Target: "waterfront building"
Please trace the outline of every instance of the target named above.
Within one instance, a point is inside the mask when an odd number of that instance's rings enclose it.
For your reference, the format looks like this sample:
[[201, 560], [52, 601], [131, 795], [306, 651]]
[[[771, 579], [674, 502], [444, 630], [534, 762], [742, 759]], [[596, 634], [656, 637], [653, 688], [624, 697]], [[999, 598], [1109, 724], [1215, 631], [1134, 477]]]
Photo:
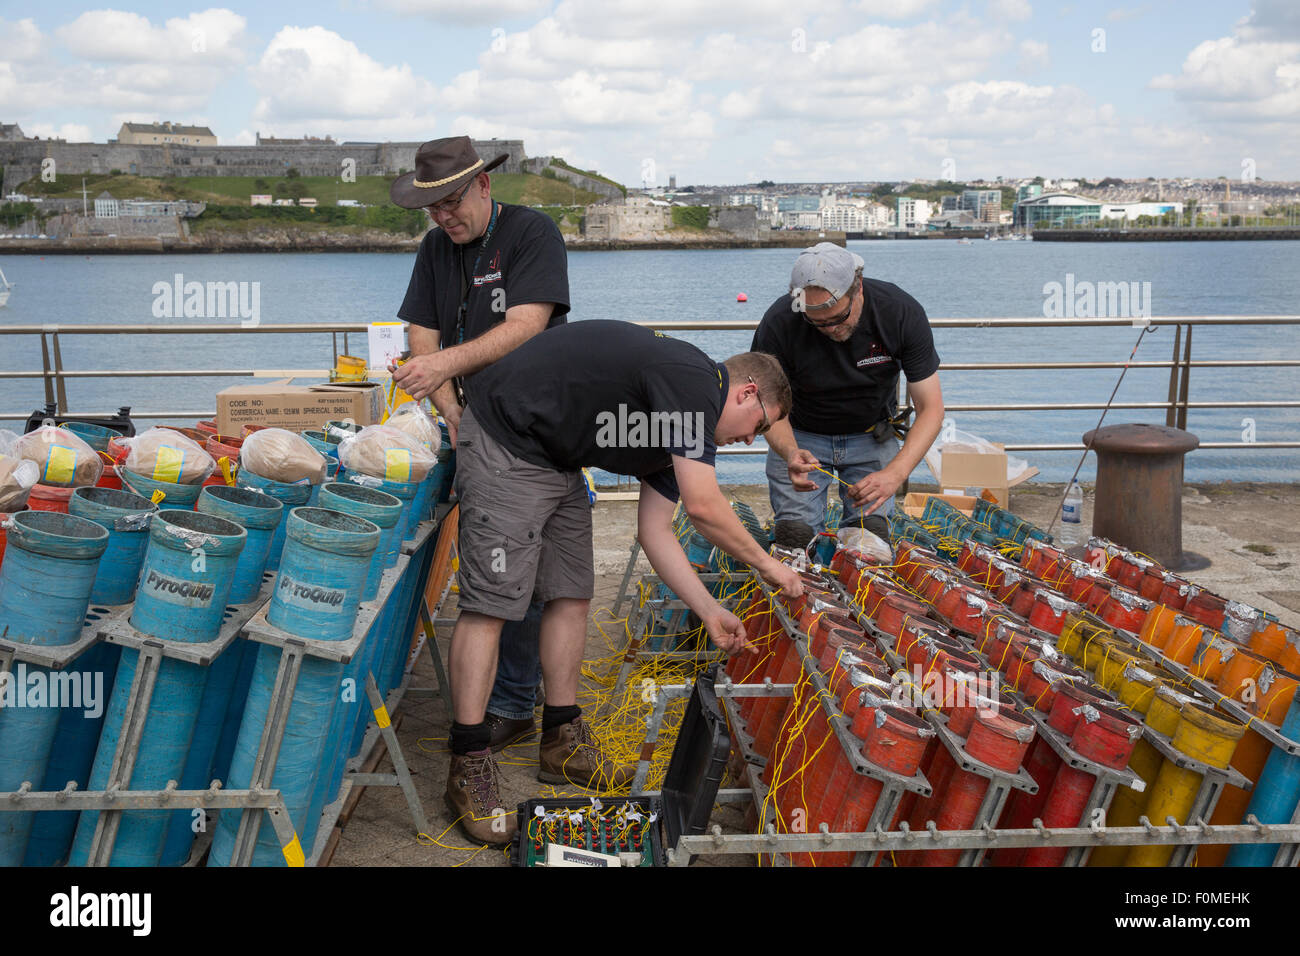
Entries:
[[160, 145], [169, 144], [189, 146], [218, 146], [217, 138], [210, 128], [155, 121], [151, 123], [138, 123], [124, 122], [119, 131], [117, 143], [125, 145]]
[[976, 219], [985, 222], [997, 223], [1001, 208], [1002, 196], [1001, 191], [996, 189], [988, 190], [969, 189], [962, 192], [958, 208], [972, 213]]
[[105, 190], [94, 199], [94, 215], [96, 219], [118, 218], [120, 214], [120, 202]]
[[1099, 215], [1100, 219], [1122, 220], [1133, 223], [1141, 217], [1151, 217], [1158, 218], [1170, 213], [1181, 216], [1185, 205], [1181, 202], [1140, 202], [1108, 203], [1102, 205]]
[[913, 229], [925, 227], [930, 218], [931, 212], [930, 203], [926, 200], [907, 197], [900, 197], [897, 202], [897, 211], [896, 226], [901, 229]]
[[1071, 193], [1053, 192], [1040, 195], [1034, 198], [1016, 203], [1014, 211], [1014, 226], [1032, 229], [1040, 225], [1053, 228], [1096, 224], [1100, 217], [1101, 202]]

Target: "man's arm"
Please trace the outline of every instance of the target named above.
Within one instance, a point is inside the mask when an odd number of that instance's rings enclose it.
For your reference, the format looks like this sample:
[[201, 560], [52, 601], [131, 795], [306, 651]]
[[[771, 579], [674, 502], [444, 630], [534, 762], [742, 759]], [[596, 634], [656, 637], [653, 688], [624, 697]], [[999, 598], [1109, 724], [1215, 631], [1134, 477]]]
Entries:
[[[451, 445], [455, 446], [462, 409], [457, 400], [452, 382], [449, 380], [432, 393], [433, 404], [438, 412], [447, 421]], [[408, 339], [413, 357], [434, 354], [439, 350], [440, 334], [438, 330], [410, 323], [408, 327]]]
[[939, 377], [937, 373], [915, 383], [909, 382], [907, 388], [909, 397], [916, 410], [916, 417], [899, 452], [888, 465], [854, 485], [850, 493], [851, 499], [860, 506], [869, 505], [868, 515], [873, 513], [892, 497], [922, 459], [941, 430], [945, 412]]
[[693, 569], [671, 529], [674, 504], [650, 486], [642, 483], [638, 510], [638, 540], [654, 568], [666, 585], [686, 603], [699, 617], [714, 644], [730, 654], [742, 649], [755, 650], [746, 637], [743, 625], [739, 618], [724, 609], [709, 592]]
[[393, 373], [395, 383], [417, 400], [433, 394], [453, 378], [472, 374], [491, 364], [546, 328], [554, 307], [553, 303], [529, 303], [507, 308], [504, 321], [469, 341], [413, 358]]
[[767, 582], [792, 597], [802, 593], [802, 585], [797, 573], [768, 554], [744, 528], [718, 486], [714, 467], [706, 463], [674, 455], [672, 459], [676, 482], [681, 493], [682, 503], [696, 530], [711, 542], [732, 556], [756, 569]]

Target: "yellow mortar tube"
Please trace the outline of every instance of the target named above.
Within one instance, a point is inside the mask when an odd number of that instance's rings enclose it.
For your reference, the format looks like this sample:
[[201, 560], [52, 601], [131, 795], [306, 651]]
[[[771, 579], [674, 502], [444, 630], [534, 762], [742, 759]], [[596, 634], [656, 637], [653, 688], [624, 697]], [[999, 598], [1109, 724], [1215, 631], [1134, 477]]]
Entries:
[[[1107, 825], [1119, 827], [1136, 826], [1145, 810], [1164, 757], [1146, 738], [1139, 738], [1129, 761], [1129, 769], [1143, 779], [1147, 788], [1140, 792], [1124, 787], [1118, 787], [1107, 814]], [[1173, 683], [1157, 676], [1146, 690], [1144, 720], [1149, 727], [1167, 737], [1172, 737], [1178, 725], [1182, 704], [1193, 699], [1176, 690]], [[1131, 848], [1123, 846], [1097, 847], [1088, 859], [1088, 866], [1123, 866]], [[1127, 681], [1129, 687], [1143, 687], [1138, 678]], [[1121, 681], [1121, 701], [1126, 685]]]
[[[1183, 706], [1180, 720], [1173, 736], [1173, 747], [1190, 757], [1215, 768], [1226, 768], [1245, 730], [1243, 725], [1199, 704], [1189, 703]], [[1189, 769], [1180, 768], [1167, 760], [1162, 763], [1151, 790], [1146, 815], [1155, 826], [1166, 826], [1166, 818], [1170, 817], [1184, 825], [1203, 779], [1202, 775]], [[1125, 861], [1127, 866], [1166, 866], [1174, 850], [1170, 845], [1131, 847]]]

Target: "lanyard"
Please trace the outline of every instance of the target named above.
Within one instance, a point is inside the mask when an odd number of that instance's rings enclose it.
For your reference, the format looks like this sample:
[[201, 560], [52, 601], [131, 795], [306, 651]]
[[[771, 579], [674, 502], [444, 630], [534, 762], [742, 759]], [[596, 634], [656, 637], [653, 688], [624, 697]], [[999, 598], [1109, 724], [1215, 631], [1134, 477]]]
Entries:
[[[465, 326], [468, 315], [471, 287], [465, 273], [463, 247], [458, 249], [458, 262], [461, 286], [461, 299], [457, 314], [456, 325], [455, 344], [462, 344], [465, 340]], [[476, 273], [483, 253], [489, 245], [498, 217], [498, 204], [494, 201], [489, 223], [481, 241], [470, 272], [471, 277]], [[465, 393], [463, 379], [458, 376], [453, 379], [453, 386], [458, 403], [464, 408], [467, 404], [467, 397]]]

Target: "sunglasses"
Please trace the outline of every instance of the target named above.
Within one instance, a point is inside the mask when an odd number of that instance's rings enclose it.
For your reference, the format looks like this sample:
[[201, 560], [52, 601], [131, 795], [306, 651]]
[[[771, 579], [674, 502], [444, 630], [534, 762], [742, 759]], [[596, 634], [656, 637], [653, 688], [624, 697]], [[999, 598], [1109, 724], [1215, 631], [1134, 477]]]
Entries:
[[846, 304], [843, 311], [835, 314], [827, 320], [815, 321], [810, 317], [806, 306], [802, 313], [804, 320], [810, 325], [818, 329], [830, 329], [843, 324], [849, 319], [853, 306], [854, 295], [852, 290], [845, 296]]
[[474, 184], [475, 180], [471, 179], [461, 191], [453, 198], [443, 200], [437, 203], [431, 204], [425, 207], [432, 216], [441, 213], [449, 213], [456, 209], [464, 200], [469, 190]]
[[754, 384], [756, 389], [755, 396], [759, 404], [763, 416], [763, 420], [760, 427], [755, 432], [756, 435], [762, 435], [768, 432], [771, 427], [771, 423], [760, 395], [758, 391], [758, 386], [751, 376], [746, 378], [750, 384]]

